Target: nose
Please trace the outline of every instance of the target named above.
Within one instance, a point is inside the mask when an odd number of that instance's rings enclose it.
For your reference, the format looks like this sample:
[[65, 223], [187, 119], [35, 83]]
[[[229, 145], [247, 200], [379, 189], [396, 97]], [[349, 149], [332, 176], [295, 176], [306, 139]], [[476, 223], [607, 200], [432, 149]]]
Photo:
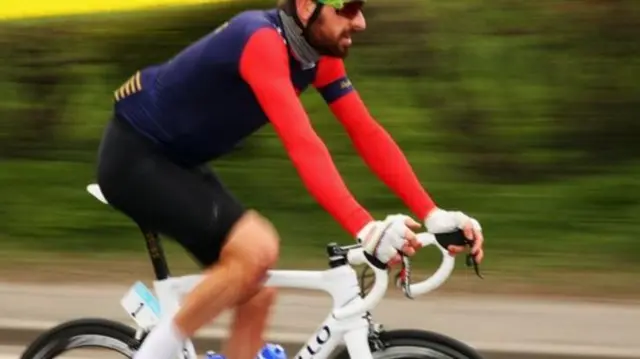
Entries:
[[352, 19], [352, 28], [357, 31], [361, 31], [366, 29], [366, 21], [364, 15], [362, 11], [359, 11], [357, 15]]

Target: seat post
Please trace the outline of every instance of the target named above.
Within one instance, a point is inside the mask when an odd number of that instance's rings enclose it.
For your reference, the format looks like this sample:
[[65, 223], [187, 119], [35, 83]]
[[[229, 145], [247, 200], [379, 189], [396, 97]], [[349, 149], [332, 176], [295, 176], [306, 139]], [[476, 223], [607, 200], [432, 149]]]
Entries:
[[159, 235], [155, 232], [146, 230], [140, 226], [140, 228], [145, 238], [146, 247], [149, 255], [152, 262], [153, 267], [155, 276], [157, 280], [162, 280], [167, 279], [170, 275], [167, 262], [165, 256], [164, 251], [161, 244]]

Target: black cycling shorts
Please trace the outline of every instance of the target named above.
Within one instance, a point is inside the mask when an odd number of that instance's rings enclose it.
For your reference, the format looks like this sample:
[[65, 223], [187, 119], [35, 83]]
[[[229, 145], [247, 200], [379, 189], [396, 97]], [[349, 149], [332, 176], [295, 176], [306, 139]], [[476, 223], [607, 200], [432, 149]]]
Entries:
[[124, 213], [145, 231], [154, 231], [172, 238], [184, 248], [204, 267], [216, 262], [230, 230], [245, 211], [244, 207], [224, 186], [207, 165], [193, 168], [183, 167], [163, 154], [150, 140], [137, 133], [131, 125], [115, 116], [108, 124], [102, 139], [99, 150], [97, 179], [105, 198], [116, 209]]

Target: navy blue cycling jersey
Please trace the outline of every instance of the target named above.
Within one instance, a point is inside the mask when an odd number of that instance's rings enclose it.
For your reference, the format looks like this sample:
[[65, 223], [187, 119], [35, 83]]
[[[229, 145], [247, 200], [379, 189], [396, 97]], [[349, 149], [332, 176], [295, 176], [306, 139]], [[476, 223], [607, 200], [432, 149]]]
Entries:
[[372, 117], [348, 78], [342, 59], [322, 56], [315, 62], [307, 64], [298, 60], [285, 39], [295, 35], [284, 33], [281, 14], [275, 9], [242, 12], [186, 48], [168, 61], [139, 70], [115, 92], [115, 114], [129, 123], [139, 132], [153, 141], [171, 158], [187, 166], [199, 165], [228, 153], [241, 141], [268, 123], [272, 125], [307, 188], [315, 198], [353, 236], [373, 218], [351, 195], [338, 172], [325, 145], [314, 131], [299, 99], [299, 94], [311, 85], [316, 88], [347, 132], [358, 153], [378, 177], [394, 190], [417, 215], [423, 218], [435, 205], [421, 186], [401, 150], [385, 130]]
[[[163, 146], [167, 150], [185, 163], [196, 164], [213, 159], [228, 152], [240, 141], [260, 128], [269, 121], [251, 88], [239, 73], [240, 60], [247, 42], [256, 31], [263, 28], [271, 28], [281, 33], [283, 30], [276, 10], [263, 11], [255, 10], [243, 12], [186, 48], [167, 62], [146, 68], [135, 74], [116, 94], [115, 112], [128, 121], [142, 133]], [[298, 93], [303, 91], [316, 79], [317, 65], [307, 69], [291, 55], [289, 61], [290, 79]]]

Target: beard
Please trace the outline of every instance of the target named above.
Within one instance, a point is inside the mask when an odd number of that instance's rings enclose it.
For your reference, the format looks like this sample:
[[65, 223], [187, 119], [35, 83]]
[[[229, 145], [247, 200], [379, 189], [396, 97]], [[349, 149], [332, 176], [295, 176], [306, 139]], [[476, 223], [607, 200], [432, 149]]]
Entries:
[[339, 58], [346, 58], [348, 55], [349, 46], [342, 46], [341, 43], [342, 39], [346, 38], [350, 35], [345, 31], [336, 39], [332, 39], [318, 31], [323, 23], [321, 17], [314, 23], [313, 23], [308, 33], [307, 40], [309, 43], [320, 55]]
[[320, 55], [339, 58], [346, 58], [348, 55], [348, 47], [344, 47], [339, 44], [339, 42], [333, 41], [325, 41], [321, 38], [316, 37], [312, 35], [313, 36], [309, 36], [309, 43]]

